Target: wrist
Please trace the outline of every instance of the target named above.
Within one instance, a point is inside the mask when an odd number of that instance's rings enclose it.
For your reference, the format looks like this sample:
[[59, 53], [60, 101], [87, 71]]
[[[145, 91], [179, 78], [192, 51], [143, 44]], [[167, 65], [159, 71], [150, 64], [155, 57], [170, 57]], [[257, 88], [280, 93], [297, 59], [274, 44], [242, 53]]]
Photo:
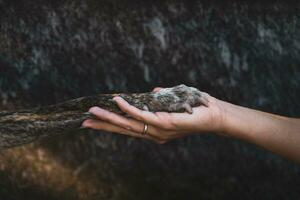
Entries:
[[224, 124], [228, 121], [226, 119], [227, 115], [225, 107], [226, 106], [224, 101], [218, 99], [211, 96], [208, 97], [209, 101], [208, 105], [211, 112], [210, 111], [211, 116], [207, 126], [205, 127], [208, 127], [208, 130], [205, 130], [212, 133], [219, 134], [223, 135], [227, 126]]
[[218, 134], [225, 136], [233, 136], [232, 133], [232, 128], [231, 124], [232, 120], [232, 110], [235, 109], [233, 104], [217, 99], [216, 100], [216, 106], [218, 110], [217, 121], [216, 119], [217, 126], [216, 124], [216, 129], [215, 133]]
[[[233, 137], [241, 139], [252, 140], [251, 136], [253, 131], [254, 126], [249, 124], [253, 123], [253, 119], [260, 117], [258, 116], [253, 116], [253, 111], [247, 108], [236, 105], [223, 101], [220, 102], [220, 103], [222, 111], [222, 125], [220, 129], [221, 134], [231, 137]], [[256, 125], [255, 129], [257, 129], [262, 126], [260, 123], [256, 123]]]

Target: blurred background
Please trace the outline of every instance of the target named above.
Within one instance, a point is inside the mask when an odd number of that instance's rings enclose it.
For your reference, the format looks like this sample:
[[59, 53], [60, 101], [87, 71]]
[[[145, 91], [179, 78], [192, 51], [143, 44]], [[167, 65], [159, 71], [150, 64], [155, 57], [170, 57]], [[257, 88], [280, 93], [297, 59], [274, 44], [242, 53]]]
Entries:
[[[0, 0], [0, 110], [9, 110], [47, 105], [78, 97], [100, 93], [131, 92], [143, 92], [151, 90], [157, 86], [167, 87], [182, 83], [196, 87], [220, 99], [251, 108], [298, 118], [300, 114], [300, 7], [298, 2], [241, 1], [161, 0], [146, 1], [136, 0], [32, 0], [28, 1], [10, 0]], [[292, 163], [255, 146], [239, 140], [204, 134], [178, 139], [163, 145], [158, 145], [151, 142], [107, 133], [87, 130], [44, 139], [27, 145], [6, 150], [0, 152], [0, 199], [113, 199], [257, 199], [300, 199], [300, 167]]]

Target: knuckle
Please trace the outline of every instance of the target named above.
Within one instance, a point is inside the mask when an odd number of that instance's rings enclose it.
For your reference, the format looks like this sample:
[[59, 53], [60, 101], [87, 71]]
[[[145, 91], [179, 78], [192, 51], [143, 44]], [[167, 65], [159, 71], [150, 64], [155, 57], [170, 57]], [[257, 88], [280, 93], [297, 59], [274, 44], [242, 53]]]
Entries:
[[113, 114], [109, 113], [107, 113], [105, 118], [110, 122], [111, 122], [115, 119], [114, 118]]
[[144, 120], [143, 115], [143, 111], [138, 111], [135, 116], [135, 118], [141, 121], [143, 121]]
[[173, 128], [173, 126], [171, 122], [167, 121], [166, 122], [161, 124], [161, 126], [163, 129], [167, 129], [168, 130]]
[[123, 124], [123, 127], [128, 131], [134, 130], [133, 129], [133, 127], [127, 124]]
[[170, 129], [174, 129], [178, 127], [178, 122], [171, 118], [168, 120], [168, 123], [170, 127]]
[[179, 123], [175, 121], [172, 117], [166, 116], [161, 116], [160, 119], [162, 119], [158, 121], [158, 125], [162, 128], [167, 130], [171, 130], [177, 127], [177, 123]]
[[119, 120], [118, 122], [119, 126], [129, 131], [133, 130], [133, 126], [129, 123], [128, 122], [123, 120]]

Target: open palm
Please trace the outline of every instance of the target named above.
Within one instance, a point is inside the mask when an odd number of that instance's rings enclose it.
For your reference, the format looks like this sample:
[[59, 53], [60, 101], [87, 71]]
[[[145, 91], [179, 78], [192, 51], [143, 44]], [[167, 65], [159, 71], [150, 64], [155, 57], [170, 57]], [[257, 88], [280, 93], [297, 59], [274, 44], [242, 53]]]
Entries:
[[[98, 120], [92, 119], [88, 119], [83, 122], [83, 126], [85, 127], [117, 133], [135, 137], [150, 139], [158, 143], [164, 143], [172, 139], [199, 132], [215, 132], [219, 130], [222, 123], [222, 111], [217, 100], [206, 93], [202, 93], [208, 102], [208, 106], [203, 106], [193, 107], [193, 114], [185, 113], [152, 112], [141, 110], [131, 105], [120, 97], [115, 97], [114, 99], [120, 109], [128, 115], [128, 117], [122, 116], [108, 111], [98, 107], [93, 107], [88, 111], [96, 116]], [[143, 134], [146, 123], [148, 125], [147, 134]], [[160, 91], [160, 87], [153, 90], [156, 91]]]

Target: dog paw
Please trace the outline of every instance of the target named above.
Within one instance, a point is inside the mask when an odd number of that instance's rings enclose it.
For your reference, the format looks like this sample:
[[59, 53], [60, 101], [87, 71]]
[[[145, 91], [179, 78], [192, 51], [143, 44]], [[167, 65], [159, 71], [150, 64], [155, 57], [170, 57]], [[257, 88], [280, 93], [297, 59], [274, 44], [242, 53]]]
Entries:
[[153, 93], [153, 100], [148, 106], [149, 110], [158, 110], [172, 112], [181, 112], [185, 111], [191, 114], [192, 114], [193, 110], [192, 107], [194, 107], [202, 105], [208, 106], [208, 99], [204, 97], [203, 93], [201, 92], [197, 89], [193, 87], [189, 87], [185, 85], [182, 84], [171, 88], [165, 88], [160, 90], [159, 92]]

